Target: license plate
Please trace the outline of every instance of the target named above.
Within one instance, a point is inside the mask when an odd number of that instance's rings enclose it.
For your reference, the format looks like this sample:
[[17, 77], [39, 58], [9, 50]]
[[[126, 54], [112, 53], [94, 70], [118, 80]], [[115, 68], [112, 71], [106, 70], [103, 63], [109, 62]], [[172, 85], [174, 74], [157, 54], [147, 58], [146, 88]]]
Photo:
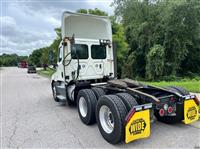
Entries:
[[184, 123], [187, 124], [191, 123], [198, 120], [199, 118], [198, 111], [198, 107], [194, 100], [192, 99], [184, 101]]
[[131, 118], [129, 122], [126, 124], [125, 131], [125, 143], [128, 143], [134, 140], [135, 140], [148, 137], [150, 136], [150, 111], [151, 110], [147, 109], [143, 111], [139, 111], [134, 114]]

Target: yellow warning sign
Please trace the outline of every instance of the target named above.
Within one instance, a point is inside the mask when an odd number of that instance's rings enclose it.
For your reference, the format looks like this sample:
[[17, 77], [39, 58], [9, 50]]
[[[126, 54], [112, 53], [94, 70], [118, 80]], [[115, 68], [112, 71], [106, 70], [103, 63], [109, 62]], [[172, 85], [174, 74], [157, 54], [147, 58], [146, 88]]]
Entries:
[[141, 111], [139, 111], [135, 113], [127, 124], [125, 128], [126, 129], [125, 132], [125, 142], [128, 143], [134, 140], [148, 137], [150, 136], [150, 113], [148, 108], [147, 110]]
[[198, 112], [198, 107], [194, 100], [192, 99], [184, 101], [184, 123], [187, 124], [191, 123], [198, 120], [199, 119]]

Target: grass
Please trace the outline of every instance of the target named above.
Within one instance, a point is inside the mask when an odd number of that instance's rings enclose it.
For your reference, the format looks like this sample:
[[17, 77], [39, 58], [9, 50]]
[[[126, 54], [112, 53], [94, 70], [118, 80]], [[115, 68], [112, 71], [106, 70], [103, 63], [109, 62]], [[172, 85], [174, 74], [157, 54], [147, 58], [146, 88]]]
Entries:
[[200, 80], [190, 79], [192, 80], [188, 79], [182, 79], [184, 80], [176, 81], [171, 81], [167, 82], [169, 81], [152, 82], [146, 82], [144, 83], [156, 86], [162, 86], [160, 87], [167, 86], [177, 86], [182, 87], [186, 89], [191, 92], [193, 92], [200, 93]]
[[50, 78], [55, 71], [55, 69], [49, 68], [45, 69], [47, 70], [42, 69], [37, 71], [38, 74], [43, 76], [48, 77]]

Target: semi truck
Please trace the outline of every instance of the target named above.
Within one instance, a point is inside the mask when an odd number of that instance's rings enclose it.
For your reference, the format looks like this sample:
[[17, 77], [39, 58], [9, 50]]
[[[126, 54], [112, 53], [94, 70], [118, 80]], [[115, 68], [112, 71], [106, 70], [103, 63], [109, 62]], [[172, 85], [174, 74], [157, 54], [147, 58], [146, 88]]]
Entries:
[[199, 102], [196, 96], [191, 94], [186, 90], [182, 88], [174, 86], [164, 87], [158, 87], [146, 84], [126, 78], [124, 79], [117, 79], [116, 60], [116, 49], [112, 40], [112, 32], [111, 23], [108, 17], [68, 12], [64, 12], [62, 16], [62, 23], [61, 28], [62, 40], [58, 48], [58, 54], [56, 71], [52, 76], [51, 83], [53, 98], [56, 102], [67, 103], [70, 105], [76, 105], [80, 120], [86, 125], [90, 125], [97, 123], [99, 131], [105, 140], [111, 144], [115, 144], [124, 141], [128, 143], [137, 139], [146, 138], [150, 136], [150, 131], [151, 119], [155, 116], [158, 121], [169, 124], [181, 122], [188, 124], [198, 120], [198, 108]]
[[21, 68], [27, 68], [28, 66], [28, 62], [24, 60], [22, 60], [18, 63], [18, 67]]

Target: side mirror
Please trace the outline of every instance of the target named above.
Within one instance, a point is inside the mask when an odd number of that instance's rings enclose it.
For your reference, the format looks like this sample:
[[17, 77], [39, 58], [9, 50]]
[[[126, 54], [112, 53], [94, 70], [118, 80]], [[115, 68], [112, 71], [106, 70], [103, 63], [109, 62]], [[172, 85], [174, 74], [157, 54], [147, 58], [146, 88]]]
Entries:
[[53, 68], [56, 69], [58, 66], [58, 64], [53, 64]]

